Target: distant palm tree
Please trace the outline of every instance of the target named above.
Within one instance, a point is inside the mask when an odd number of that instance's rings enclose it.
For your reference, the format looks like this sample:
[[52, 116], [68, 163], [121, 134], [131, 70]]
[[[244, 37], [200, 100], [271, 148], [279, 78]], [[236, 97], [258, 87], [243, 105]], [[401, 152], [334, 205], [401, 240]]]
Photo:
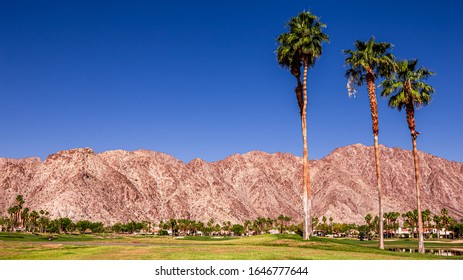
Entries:
[[371, 224], [373, 216], [372, 218], [372, 216], [369, 212], [364, 218], [365, 222], [367, 225], [368, 229], [368, 233], [370, 234], [372, 226]]
[[282, 234], [284, 229], [284, 225], [285, 217], [287, 217], [282, 214], [280, 214], [277, 219], [278, 219], [278, 220], [280, 223], [280, 234]]
[[8, 213], [10, 216], [10, 231], [14, 231], [17, 221], [17, 214], [19, 211], [18, 205], [15, 205], [9, 208], [8, 209]]
[[[312, 233], [311, 213], [312, 211], [312, 194], [310, 188], [310, 175], [308, 155], [307, 136], [307, 76], [308, 68], [314, 66], [317, 58], [322, 54], [322, 43], [329, 40], [327, 35], [321, 31], [327, 26], [319, 21], [319, 18], [309, 12], [302, 12], [288, 22], [289, 31], [280, 35], [277, 40], [279, 45], [276, 51], [277, 55], [278, 63], [285, 68], [289, 68], [292, 74], [297, 80], [297, 86], [295, 90], [301, 118], [303, 145], [303, 200], [304, 216], [303, 239], [307, 241]], [[300, 77], [301, 73], [300, 68], [303, 67], [303, 81], [301, 82]]]
[[0, 232], [4, 231], [3, 230], [3, 226], [7, 226], [7, 228], [10, 222], [10, 219], [6, 217], [0, 217]]
[[373, 219], [372, 224], [371, 222], [371, 227], [374, 229], [375, 233], [379, 233], [379, 222], [380, 220], [378, 216], [376, 215]]
[[22, 209], [22, 206], [25, 202], [23, 196], [24, 195], [17, 195], [16, 198], [16, 200], [18, 204]]
[[426, 227], [428, 231], [429, 234], [430, 223], [431, 221], [431, 213], [429, 209], [427, 209], [422, 212], [423, 225], [423, 227], [426, 222]]
[[436, 229], [437, 233], [437, 237], [439, 240], [440, 236], [440, 230], [442, 226], [442, 217], [441, 217], [438, 215], [434, 215], [433, 217], [433, 221], [435, 224]]
[[22, 209], [25, 202], [23, 196], [24, 195], [17, 195], [15, 200], [17, 204], [14, 207], [15, 213], [14, 222], [13, 226], [15, 227], [18, 222], [22, 221], [21, 219]]
[[175, 235], [175, 231], [178, 227], [177, 220], [172, 218], [168, 221], [168, 225], [169, 224], [171, 231], [171, 236], [174, 237]]
[[424, 82], [429, 77], [435, 73], [423, 67], [417, 68], [418, 60], [404, 60], [397, 63], [397, 67], [395, 75], [384, 80], [381, 84], [382, 89], [381, 96], [390, 97], [389, 102], [389, 106], [400, 110], [405, 109], [407, 122], [411, 133], [415, 171], [415, 182], [417, 202], [418, 220], [419, 244], [418, 252], [425, 253], [423, 231], [423, 225], [420, 194], [420, 180], [419, 171], [418, 152], [416, 144], [416, 139], [419, 134], [415, 129], [415, 109], [428, 104], [431, 100], [431, 94], [434, 93], [434, 88]]
[[319, 221], [319, 217], [312, 217], [312, 228], [318, 229]]
[[411, 230], [411, 238], [414, 238], [414, 228], [416, 227], [417, 221], [417, 211], [409, 211], [401, 215], [404, 220], [404, 225], [409, 227]]
[[390, 216], [392, 231], [393, 229], [395, 233], [396, 232], [399, 226], [397, 222], [398, 218], [400, 217], [400, 213], [398, 212], [390, 212]]
[[274, 226], [274, 224], [276, 220], [269, 217], [268, 217], [265, 224], [266, 226], [266, 230], [267, 234], [270, 230], [272, 230]]
[[38, 212], [35, 210], [33, 210], [30, 215], [31, 219], [31, 231], [34, 232], [35, 232], [35, 230], [38, 224], [37, 221], [39, 218], [40, 217]]
[[445, 238], [447, 235], [447, 225], [449, 224], [449, 220], [448, 211], [446, 208], [442, 208], [441, 210], [442, 224], [443, 228], [444, 226], [444, 230]]
[[249, 220], [245, 220], [244, 223], [244, 225], [246, 233], [247, 235], [249, 232], [249, 228], [251, 224], [251, 221]]
[[[385, 227], [386, 231], [389, 231], [390, 230], [390, 222], [391, 212], [387, 212], [383, 214], [383, 218], [385, 219], [385, 224], [384, 229]], [[386, 235], [386, 237], [389, 237], [389, 232]]]
[[280, 214], [277, 219], [279, 222], [280, 220], [280, 233], [281, 235], [284, 231], [285, 227], [287, 227], [286, 223], [290, 221], [291, 219], [291, 217], [286, 216], [282, 214]]
[[368, 226], [370, 226], [372, 218], [372, 216], [369, 212], [364, 218], [365, 221]]
[[378, 77], [387, 77], [391, 75], [395, 67], [394, 57], [389, 51], [392, 45], [386, 42], [375, 42], [374, 36], [367, 42], [357, 40], [354, 44], [356, 50], [344, 50], [343, 53], [347, 55], [345, 62], [346, 66], [351, 67], [347, 70], [345, 75], [349, 82], [348, 85], [349, 94], [355, 93], [354, 86], [361, 86], [366, 82], [370, 101], [370, 105], [374, 143], [375, 159], [377, 182], [379, 213], [379, 248], [384, 250], [383, 224], [382, 195], [382, 189], [380, 165], [379, 154], [378, 131], [378, 112], [376, 94], [376, 87], [375, 82]]
[[29, 219], [29, 207], [28, 209], [27, 207], [23, 209], [21, 213], [22, 225], [22, 226], [25, 231], [27, 223]]

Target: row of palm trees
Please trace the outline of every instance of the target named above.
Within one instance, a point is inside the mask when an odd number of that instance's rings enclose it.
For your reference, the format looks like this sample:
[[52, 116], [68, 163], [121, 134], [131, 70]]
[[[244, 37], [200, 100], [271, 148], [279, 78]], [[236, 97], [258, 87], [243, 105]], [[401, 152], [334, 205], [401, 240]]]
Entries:
[[[167, 235], [169, 229], [171, 235], [195, 235], [200, 233], [204, 235], [245, 235], [267, 233], [281, 233], [293, 232], [303, 235], [303, 223], [293, 223], [291, 217], [282, 214], [275, 218], [258, 217], [253, 220], [246, 220], [241, 224], [233, 224], [229, 221], [219, 223], [211, 219], [206, 222], [184, 219], [171, 219], [157, 223], [148, 221], [137, 222], [117, 223], [111, 226], [105, 226], [100, 222], [92, 222], [85, 219], [74, 223], [69, 217], [51, 219], [48, 212], [41, 210], [37, 220], [33, 215], [28, 216], [21, 214], [19, 219], [15, 211], [8, 217], [0, 217], [0, 226], [1, 230], [11, 231], [20, 230], [24, 232], [57, 233], [71, 233], [77, 231], [81, 233], [94, 232], [118, 233], [153, 232], [154, 227], [159, 229], [158, 234]], [[380, 237], [379, 225], [380, 221], [378, 216], [373, 217], [370, 213], [365, 216], [365, 226], [353, 224], [335, 223], [333, 217], [312, 217], [311, 222], [312, 228], [320, 233], [348, 235], [363, 231], [374, 232]], [[463, 233], [463, 219], [460, 224], [450, 216], [446, 208], [442, 208], [439, 213], [432, 215], [431, 211], [427, 209], [422, 212], [423, 220], [428, 230], [433, 226], [438, 231], [443, 228], [453, 230], [455, 237], [461, 237]], [[413, 235], [418, 223], [418, 210], [401, 213], [395, 211], [383, 213], [385, 233], [396, 231], [399, 227], [399, 221], [401, 218], [403, 227], [411, 229]], [[22, 195], [17, 195], [15, 204], [9, 208], [22, 208], [24, 201]]]
[[[401, 220], [404, 228], [412, 229], [412, 233], [418, 226], [419, 221], [418, 209], [401, 213], [394, 211], [383, 213], [384, 222], [383, 224], [385, 232], [396, 231], [400, 227], [399, 220]], [[429, 230], [434, 228], [437, 232], [437, 236], [439, 236], [439, 231], [443, 228], [447, 230], [459, 224], [457, 220], [449, 216], [447, 208], [442, 208], [439, 213], [433, 215], [428, 208], [421, 213], [423, 224]], [[369, 212], [364, 218], [366, 224], [369, 230], [379, 233], [379, 217], [377, 216], [373, 217]]]
[[15, 203], [7, 209], [8, 217], [4, 217], [0, 219], [1, 225], [2, 227], [5, 226], [7, 230], [13, 231], [15, 228], [20, 227], [26, 231], [33, 232], [39, 231], [40, 232], [46, 232], [48, 227], [50, 223], [49, 212], [42, 210], [38, 211], [29, 209], [28, 207], [24, 207], [25, 201], [23, 195], [17, 195], [15, 199]]
[[[423, 67], [418, 68], [418, 60], [408, 60], [398, 61], [391, 52], [392, 43], [384, 42], [376, 42], [373, 36], [368, 42], [357, 40], [354, 44], [354, 49], [344, 50], [346, 71], [345, 76], [348, 80], [347, 86], [349, 95], [356, 94], [356, 88], [366, 84], [370, 102], [370, 106], [374, 144], [375, 166], [377, 180], [379, 231], [383, 233], [382, 185], [378, 133], [379, 135], [378, 108], [376, 94], [377, 82], [379, 78], [383, 79], [379, 85], [382, 97], [389, 97], [389, 106], [400, 110], [405, 109], [407, 123], [411, 134], [415, 171], [415, 185], [417, 201], [419, 240], [419, 252], [424, 254], [424, 246], [420, 196], [420, 185], [419, 166], [416, 139], [419, 134], [415, 128], [415, 109], [429, 103], [434, 89], [424, 81], [435, 73]], [[309, 12], [301, 12], [286, 24], [289, 30], [278, 37], [277, 41], [279, 45], [276, 51], [278, 63], [289, 70], [296, 79], [297, 84], [295, 88], [296, 97], [299, 107], [302, 127], [303, 145], [303, 171], [304, 239], [308, 239], [312, 232], [311, 222], [312, 194], [310, 188], [310, 175], [309, 168], [306, 125], [307, 112], [307, 72], [309, 67], [314, 67], [316, 60], [322, 55], [322, 44], [329, 41], [329, 37], [322, 32], [326, 25], [320, 22], [319, 18]], [[380, 234], [379, 248], [384, 250], [384, 239]], [[301, 66], [303, 70], [303, 79], [301, 82]]]
[[184, 219], [170, 219], [166, 221], [160, 221], [158, 225], [160, 229], [166, 230], [170, 230], [172, 235], [175, 235], [175, 232], [191, 233], [200, 232], [206, 235], [211, 235], [212, 233], [225, 232], [229, 233], [232, 232], [239, 235], [252, 232], [256, 234], [264, 232], [268, 232], [273, 229], [277, 229], [281, 233], [287, 230], [297, 231], [297, 225], [293, 224], [290, 224], [291, 218], [282, 214], [276, 218], [266, 217], [258, 217], [253, 220], [246, 220], [241, 224], [234, 224], [230, 221], [223, 222], [222, 225], [211, 219], [206, 223], [199, 221]]

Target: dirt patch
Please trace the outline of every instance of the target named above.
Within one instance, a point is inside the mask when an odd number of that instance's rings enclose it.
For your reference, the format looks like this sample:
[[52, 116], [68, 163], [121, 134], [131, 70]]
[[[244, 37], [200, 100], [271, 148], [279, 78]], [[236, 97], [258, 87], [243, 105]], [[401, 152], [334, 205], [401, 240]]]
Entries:
[[437, 243], [450, 244], [448, 243], [453, 244], [463, 244], [463, 240], [461, 239], [457, 239], [459, 240], [443, 241], [426, 241], [425, 239], [425, 242], [433, 243]]
[[47, 248], [54, 249], [59, 248], [63, 246], [63, 244], [43, 244], [42, 247]]

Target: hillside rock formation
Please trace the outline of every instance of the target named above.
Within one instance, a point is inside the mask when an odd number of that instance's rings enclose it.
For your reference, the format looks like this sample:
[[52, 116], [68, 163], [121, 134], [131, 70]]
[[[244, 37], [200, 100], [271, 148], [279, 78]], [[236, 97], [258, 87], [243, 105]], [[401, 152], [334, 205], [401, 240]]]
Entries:
[[[281, 153], [269, 154], [257, 151], [229, 156], [223, 160], [209, 163], [197, 158], [186, 164], [166, 154], [145, 150], [139, 150], [131, 152], [121, 150], [109, 151], [97, 154], [90, 147], [57, 152], [42, 162], [39, 158], [15, 159], [0, 158], [0, 215], [5, 215], [9, 206], [13, 204], [16, 195], [23, 194], [29, 209], [43, 209], [49, 211], [52, 217], [69, 217], [74, 220], [88, 219], [109, 224], [134, 220], [158, 221], [173, 218], [186, 218], [205, 221], [209, 220], [238, 222], [259, 217], [276, 217], [282, 213], [292, 217], [294, 221], [302, 220], [302, 161], [300, 157]], [[356, 144], [336, 149], [324, 159], [311, 162], [311, 180], [314, 193], [314, 215], [319, 216], [333, 217], [336, 222], [363, 223], [366, 213], [377, 214], [377, 196], [372, 147]], [[419, 156], [422, 179], [422, 206], [436, 213], [444, 206], [452, 217], [463, 219], [463, 164], [450, 161], [420, 152]], [[404, 212], [415, 208], [414, 173], [411, 151], [381, 146], [381, 157], [384, 195], [383, 202], [385, 212], [394, 211]]]

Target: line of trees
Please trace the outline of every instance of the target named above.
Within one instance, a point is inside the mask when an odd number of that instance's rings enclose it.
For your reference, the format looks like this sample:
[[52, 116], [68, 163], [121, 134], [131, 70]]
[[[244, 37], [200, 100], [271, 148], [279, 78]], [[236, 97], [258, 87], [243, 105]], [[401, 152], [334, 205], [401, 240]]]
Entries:
[[246, 220], [241, 224], [234, 224], [230, 221], [226, 221], [221, 224], [211, 219], [206, 223], [199, 221], [184, 219], [171, 219], [167, 221], [161, 221], [159, 224], [159, 228], [164, 231], [161, 233], [166, 234], [167, 230], [171, 232], [171, 235], [176, 235], [180, 234], [187, 235], [195, 235], [199, 234], [204, 235], [228, 235], [233, 234], [238, 236], [251, 234], [256, 235], [264, 233], [268, 233], [272, 230], [275, 230], [281, 233], [288, 232], [302, 232], [298, 225], [290, 224], [291, 218], [283, 215], [283, 214], [276, 218], [265, 217], [258, 217], [253, 220]]
[[[1, 231], [14, 231], [46, 233], [110, 233], [135, 233], [139, 232], [148, 233], [157, 232], [158, 235], [170, 235], [174, 236], [183, 235], [219, 235], [223, 236], [228, 235], [240, 236], [245, 235], [256, 235], [266, 233], [293, 233], [303, 236], [304, 222], [295, 223], [291, 217], [282, 214], [275, 218], [267, 217], [258, 217], [253, 220], [246, 220], [241, 224], [234, 224], [229, 221], [220, 223], [211, 219], [205, 223], [201, 221], [186, 219], [171, 219], [155, 223], [150, 221], [119, 223], [106, 227], [103, 223], [84, 220], [75, 222], [67, 217], [51, 219], [49, 213], [43, 210], [38, 212], [34, 210], [30, 211], [27, 207], [23, 207], [25, 203], [23, 196], [18, 194], [14, 204], [8, 210], [8, 216], [0, 217], [0, 225]], [[394, 237], [394, 233], [401, 227], [410, 229], [412, 237], [420, 233], [416, 231], [418, 227], [418, 209], [402, 213], [392, 211], [383, 214], [383, 232], [380, 228], [381, 219], [369, 213], [364, 217], [365, 225], [335, 223], [333, 217], [311, 217], [311, 227], [322, 235], [354, 236], [359, 235], [364, 238], [375, 236]], [[439, 238], [441, 229], [445, 231], [444, 236], [449, 236], [448, 231], [452, 231], [452, 238], [463, 238], [463, 219], [459, 222], [450, 216], [446, 208], [442, 208], [439, 213], [432, 213], [427, 209], [422, 212], [423, 222], [428, 231], [427, 237], [435, 237]], [[433, 234], [429, 234], [431, 228], [437, 231]]]
[[[428, 209], [424, 210], [421, 214], [423, 221], [423, 227], [427, 229], [427, 237], [439, 238], [441, 235], [441, 230], [447, 231], [442, 235], [447, 236], [449, 231], [453, 232], [453, 238], [461, 238], [463, 235], [463, 218], [459, 221], [449, 216], [447, 208], [442, 208], [439, 212], [434, 214]], [[402, 228], [406, 228], [411, 230], [410, 235], [412, 238], [416, 235], [419, 239], [421, 234], [417, 231], [419, 223], [419, 217], [418, 210], [414, 209], [413, 211], [408, 211], [404, 213], [394, 212], [395, 211], [383, 213], [384, 222], [383, 223], [384, 229], [383, 236], [388, 237], [392, 237], [394, 232], [398, 230], [400, 226], [400, 222], [402, 222]], [[379, 234], [379, 224], [380, 220], [378, 216], [373, 217], [370, 213], [364, 217], [365, 225], [362, 229], [368, 232], [374, 232], [375, 234]], [[436, 231], [432, 233], [431, 228]], [[423, 233], [423, 240], [425, 236]]]
[[[416, 139], [420, 133], [415, 130], [415, 109], [429, 104], [434, 88], [425, 82], [434, 73], [423, 67], [418, 68], [418, 60], [397, 60], [391, 52], [392, 44], [387, 42], [376, 42], [374, 36], [367, 42], [359, 40], [355, 41], [353, 49], [341, 51], [346, 55], [345, 61], [348, 95], [356, 94], [356, 87], [360, 87], [366, 84], [369, 97], [374, 145], [374, 162], [376, 173], [376, 185], [378, 196], [379, 231], [383, 233], [382, 184], [378, 134], [379, 136], [378, 106], [376, 93], [378, 79], [383, 79], [379, 85], [382, 89], [381, 96], [389, 98], [389, 107], [400, 110], [405, 109], [407, 122], [411, 135], [413, 151], [415, 180], [415, 191], [417, 199], [417, 224], [419, 235], [419, 252], [424, 254], [423, 221], [421, 208], [419, 162]], [[307, 139], [307, 76], [308, 68], [314, 67], [316, 60], [322, 55], [322, 44], [329, 41], [329, 37], [322, 32], [326, 25], [320, 21], [318, 17], [309, 12], [301, 12], [295, 17], [290, 19], [287, 25], [288, 31], [280, 35], [277, 39], [278, 46], [276, 50], [277, 60], [280, 65], [288, 70], [296, 79], [297, 84], [294, 90], [300, 111], [303, 143], [303, 195], [304, 239], [308, 239], [312, 232], [311, 220], [312, 206], [312, 196], [310, 188], [310, 178]], [[379, 243], [379, 248], [384, 250], [384, 238], [380, 234]], [[303, 72], [303, 79], [301, 82], [301, 67]]]
[[17, 195], [15, 199], [15, 204], [8, 208], [7, 212], [9, 216], [0, 218], [0, 227], [6, 231], [16, 231], [16, 229], [26, 232], [51, 233], [66, 233], [73, 232], [77, 230], [84, 234], [88, 229], [95, 233], [104, 231], [104, 225], [100, 222], [92, 222], [85, 220], [75, 223], [66, 217], [51, 219], [48, 211], [40, 210], [41, 211], [31, 210], [27, 207], [24, 207], [25, 201], [23, 195]]

